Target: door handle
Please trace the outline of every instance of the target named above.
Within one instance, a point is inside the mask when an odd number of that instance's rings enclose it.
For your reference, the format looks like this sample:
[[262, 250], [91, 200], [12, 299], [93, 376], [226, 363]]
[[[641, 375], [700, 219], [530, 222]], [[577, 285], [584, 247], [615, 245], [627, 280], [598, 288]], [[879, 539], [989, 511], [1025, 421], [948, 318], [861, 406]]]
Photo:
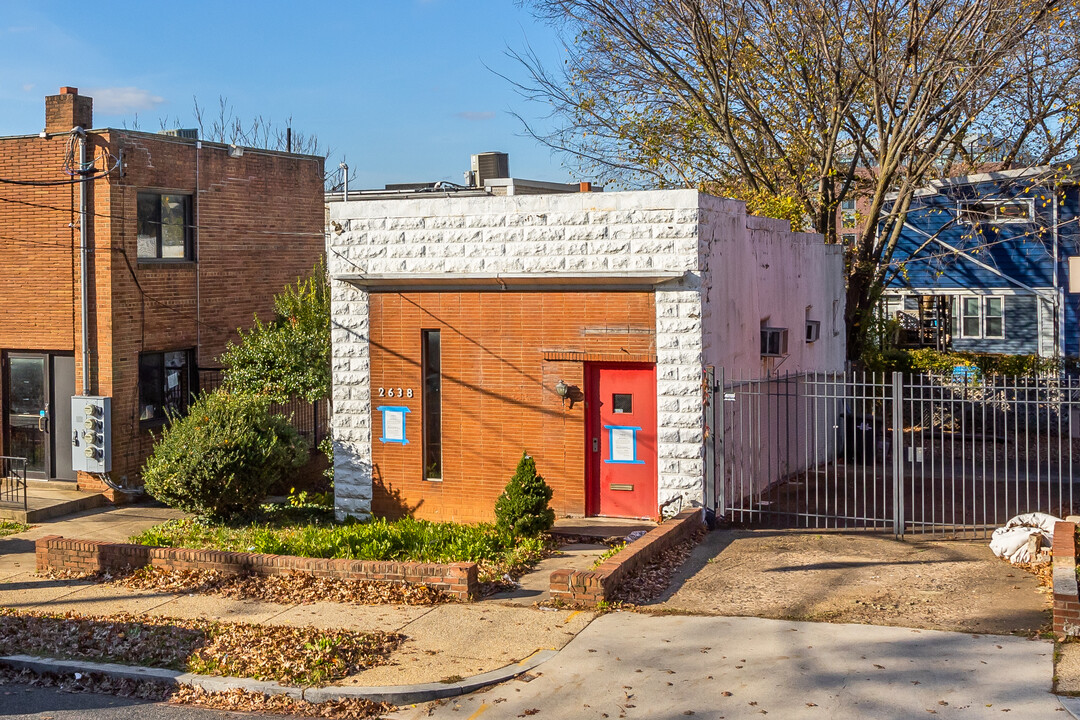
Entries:
[[592, 441], [592, 451], [595, 452], [599, 452], [599, 438], [593, 438]]
[[45, 411], [41, 411], [38, 418], [38, 429], [41, 433], [46, 431], [47, 417]]

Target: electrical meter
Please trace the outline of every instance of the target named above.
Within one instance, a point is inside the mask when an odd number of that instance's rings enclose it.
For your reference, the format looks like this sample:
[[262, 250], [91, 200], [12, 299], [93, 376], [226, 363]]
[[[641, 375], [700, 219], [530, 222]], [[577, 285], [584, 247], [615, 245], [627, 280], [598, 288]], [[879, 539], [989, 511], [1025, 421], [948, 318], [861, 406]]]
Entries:
[[72, 403], [72, 466], [74, 470], [95, 473], [103, 473], [111, 471], [111, 418], [110, 397], [94, 396], [72, 396]]

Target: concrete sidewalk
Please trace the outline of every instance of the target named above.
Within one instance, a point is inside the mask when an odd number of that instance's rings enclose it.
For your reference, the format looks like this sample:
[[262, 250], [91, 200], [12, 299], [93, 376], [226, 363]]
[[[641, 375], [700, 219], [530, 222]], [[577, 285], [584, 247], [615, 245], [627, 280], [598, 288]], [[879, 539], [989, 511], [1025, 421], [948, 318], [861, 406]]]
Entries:
[[165, 617], [214, 619], [272, 625], [309, 626], [367, 631], [399, 632], [408, 637], [389, 665], [370, 669], [339, 683], [345, 685], [373, 686], [427, 683], [480, 674], [520, 661], [540, 650], [560, 649], [593, 619], [593, 613], [511, 606], [489, 601], [466, 604], [452, 603], [430, 606], [375, 605], [367, 606], [321, 602], [309, 604], [287, 604], [234, 600], [212, 595], [142, 591], [82, 581], [52, 580], [35, 574], [34, 539], [52, 534], [82, 539], [121, 541], [157, 523], [180, 514], [168, 509], [129, 506], [88, 513], [62, 521], [45, 523], [26, 532], [0, 539], [0, 607], [47, 612], [69, 612], [100, 615], [123, 612]]
[[667, 616], [615, 613], [598, 618], [554, 657], [524, 677], [464, 697], [402, 710], [393, 716], [399, 720], [427, 718], [597, 718], [725, 718], [729, 720], [768, 717], [802, 720], [905, 720], [932, 715], [937, 718], [1069, 718], [1057, 697], [1051, 694], [1053, 644], [1049, 641], [904, 628], [793, 622], [752, 618]]

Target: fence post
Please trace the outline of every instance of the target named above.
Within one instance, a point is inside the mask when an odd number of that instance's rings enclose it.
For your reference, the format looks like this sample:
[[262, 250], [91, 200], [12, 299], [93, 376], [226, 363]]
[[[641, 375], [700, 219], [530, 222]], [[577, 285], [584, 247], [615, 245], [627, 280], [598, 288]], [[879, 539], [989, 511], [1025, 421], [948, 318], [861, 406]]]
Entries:
[[727, 400], [726, 389], [726, 373], [723, 367], [717, 369], [717, 375], [714, 380], [715, 384], [713, 413], [714, 443], [714, 452], [716, 460], [716, 480], [715, 484], [716, 504], [716, 515], [720, 516], [726, 513], [726, 476], [725, 419], [724, 404]]
[[892, 422], [893, 428], [892, 439], [893, 473], [893, 521], [894, 537], [903, 538], [905, 529], [903, 499], [903, 406], [903, 374], [895, 371], [892, 378]]

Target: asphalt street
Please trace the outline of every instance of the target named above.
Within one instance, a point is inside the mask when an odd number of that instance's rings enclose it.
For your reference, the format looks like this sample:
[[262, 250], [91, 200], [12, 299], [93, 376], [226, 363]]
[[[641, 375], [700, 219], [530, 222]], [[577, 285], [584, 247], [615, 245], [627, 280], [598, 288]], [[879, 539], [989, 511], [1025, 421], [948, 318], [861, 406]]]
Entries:
[[97, 720], [220, 720], [224, 718], [263, 718], [270, 720], [279, 716], [226, 712], [144, 701], [104, 694], [63, 692], [54, 688], [41, 688], [22, 685], [0, 685], [0, 718], [7, 720], [81, 720], [88, 717]]

